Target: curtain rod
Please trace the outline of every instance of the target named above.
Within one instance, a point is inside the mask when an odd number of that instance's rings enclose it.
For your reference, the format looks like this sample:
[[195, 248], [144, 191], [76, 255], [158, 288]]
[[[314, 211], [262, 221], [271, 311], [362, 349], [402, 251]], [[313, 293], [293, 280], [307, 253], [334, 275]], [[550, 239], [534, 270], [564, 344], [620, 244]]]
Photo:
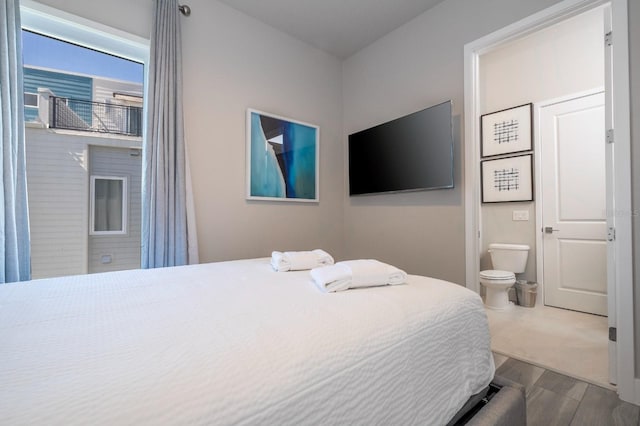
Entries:
[[179, 5], [178, 8], [181, 13], [186, 17], [190, 16], [191, 12], [191, 8], [187, 5]]

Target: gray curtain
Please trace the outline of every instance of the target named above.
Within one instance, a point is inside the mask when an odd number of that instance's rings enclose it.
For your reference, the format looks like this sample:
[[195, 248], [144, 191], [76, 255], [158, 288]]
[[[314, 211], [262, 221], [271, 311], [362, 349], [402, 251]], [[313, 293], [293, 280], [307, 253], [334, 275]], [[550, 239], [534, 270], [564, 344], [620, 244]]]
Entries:
[[152, 29], [146, 116], [146, 130], [143, 153], [142, 224], [142, 252], [141, 267], [148, 268], [183, 265], [188, 263], [187, 219], [185, 164], [185, 150], [182, 99], [181, 39], [179, 10], [177, 0], [154, 0], [154, 21]]
[[19, 0], [0, 0], [0, 130], [2, 134], [2, 185], [0, 192], [4, 207], [0, 216], [1, 261], [0, 270], [0, 283], [30, 280], [30, 244], [27, 199], [24, 118], [24, 105], [21, 30]]

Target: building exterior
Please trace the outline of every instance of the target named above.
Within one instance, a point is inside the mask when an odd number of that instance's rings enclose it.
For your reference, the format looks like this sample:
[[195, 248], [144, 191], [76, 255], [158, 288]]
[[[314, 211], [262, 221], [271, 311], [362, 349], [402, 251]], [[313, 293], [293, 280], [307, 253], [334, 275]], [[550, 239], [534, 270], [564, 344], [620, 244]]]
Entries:
[[40, 278], [138, 268], [140, 264], [140, 208], [142, 128], [142, 85], [133, 83], [30, 67], [24, 68], [27, 173], [30, 214], [33, 278]]

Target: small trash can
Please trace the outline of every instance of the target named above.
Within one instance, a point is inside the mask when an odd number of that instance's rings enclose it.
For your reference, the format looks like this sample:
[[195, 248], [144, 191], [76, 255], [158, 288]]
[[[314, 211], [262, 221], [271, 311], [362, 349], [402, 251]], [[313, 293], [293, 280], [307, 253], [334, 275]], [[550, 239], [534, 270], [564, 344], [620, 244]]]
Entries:
[[515, 284], [518, 305], [525, 307], [535, 307], [537, 291], [538, 284], [533, 282], [528, 282], [524, 280], [518, 280]]

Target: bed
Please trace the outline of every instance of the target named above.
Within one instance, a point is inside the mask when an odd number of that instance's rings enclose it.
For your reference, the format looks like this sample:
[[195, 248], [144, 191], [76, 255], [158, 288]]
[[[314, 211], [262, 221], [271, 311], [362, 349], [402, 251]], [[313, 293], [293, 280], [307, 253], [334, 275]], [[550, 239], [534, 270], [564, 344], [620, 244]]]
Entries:
[[409, 274], [408, 284], [325, 293], [315, 287], [307, 271], [276, 273], [265, 258], [149, 270], [138, 270], [40, 280], [0, 286], [0, 424], [188, 424], [243, 425], [446, 424], [471, 396], [486, 387], [494, 376], [494, 367], [486, 316], [479, 296], [463, 287], [436, 279]]

